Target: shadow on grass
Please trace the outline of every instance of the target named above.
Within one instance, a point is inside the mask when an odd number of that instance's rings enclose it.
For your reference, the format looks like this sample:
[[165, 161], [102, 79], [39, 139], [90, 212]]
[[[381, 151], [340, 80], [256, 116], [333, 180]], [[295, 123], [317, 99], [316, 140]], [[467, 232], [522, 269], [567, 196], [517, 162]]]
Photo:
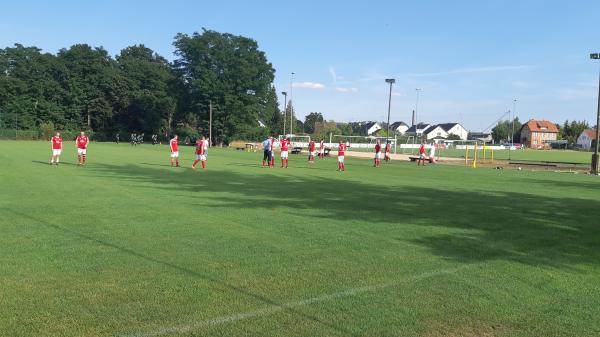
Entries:
[[[594, 200], [545, 195], [507, 192], [480, 192], [416, 187], [412, 186], [390, 187], [344, 179], [345, 172], [331, 178], [302, 175], [272, 175], [269, 169], [252, 171], [249, 175], [227, 171], [204, 171], [200, 174], [167, 174], [170, 170], [150, 168], [131, 165], [123, 166], [98, 164], [94, 168], [94, 172], [109, 179], [123, 180], [141, 188], [159, 188], [176, 193], [184, 191], [203, 192], [202, 196], [189, 198], [193, 205], [221, 208], [224, 214], [230, 209], [259, 208], [271, 209], [276, 205], [289, 206], [289, 212], [304, 216], [313, 214], [317, 209], [319, 217], [348, 222], [348, 226], [367, 224], [385, 232], [386, 225], [394, 233], [403, 226], [427, 226], [450, 229], [441, 234], [424, 236], [411, 242], [427, 248], [435, 255], [465, 263], [493, 260], [505, 260], [534, 265], [547, 265], [571, 270], [574, 264], [600, 264], [600, 198]], [[540, 186], [532, 186], [532, 191]]]

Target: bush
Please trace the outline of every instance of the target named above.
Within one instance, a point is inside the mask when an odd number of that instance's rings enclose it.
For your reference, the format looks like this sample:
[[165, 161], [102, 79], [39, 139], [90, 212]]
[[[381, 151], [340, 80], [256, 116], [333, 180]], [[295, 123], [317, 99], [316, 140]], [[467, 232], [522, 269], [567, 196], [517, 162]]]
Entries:
[[49, 121], [50, 122], [44, 122], [39, 125], [39, 129], [40, 137], [44, 140], [50, 140], [54, 134], [55, 132], [55, 126], [53, 122]]

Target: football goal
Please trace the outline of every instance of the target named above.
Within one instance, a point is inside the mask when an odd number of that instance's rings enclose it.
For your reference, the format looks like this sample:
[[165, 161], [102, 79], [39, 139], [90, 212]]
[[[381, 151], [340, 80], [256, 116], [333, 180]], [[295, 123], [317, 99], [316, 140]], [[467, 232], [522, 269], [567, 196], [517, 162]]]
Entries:
[[398, 139], [388, 137], [366, 136], [359, 136], [337, 135], [330, 135], [330, 143], [332, 147], [333, 147], [341, 141], [346, 143], [352, 151], [356, 151], [369, 152], [374, 151], [375, 146], [378, 139], [382, 147], [382, 153], [385, 148], [385, 144], [389, 141], [392, 147], [392, 152], [396, 153], [397, 149], [396, 144]]

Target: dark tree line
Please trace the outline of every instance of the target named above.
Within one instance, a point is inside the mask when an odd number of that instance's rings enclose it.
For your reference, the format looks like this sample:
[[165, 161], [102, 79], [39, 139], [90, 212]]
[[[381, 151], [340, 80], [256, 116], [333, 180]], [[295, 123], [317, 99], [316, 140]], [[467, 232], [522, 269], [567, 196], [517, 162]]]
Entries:
[[[19, 45], [0, 49], [0, 128], [17, 128], [23, 130], [37, 130], [51, 126], [57, 130], [89, 130], [97, 139], [110, 138], [117, 133], [125, 134], [131, 132], [166, 135], [176, 133], [183, 136], [208, 135], [209, 103], [213, 105], [213, 142], [227, 142], [233, 138], [260, 138], [267, 134], [280, 132], [282, 119], [273, 83], [275, 71], [263, 52], [259, 50], [257, 42], [249, 38], [207, 30], [190, 35], [178, 34], [174, 41], [176, 59], [171, 62], [143, 45], [134, 45], [126, 48], [113, 58], [104, 48], [80, 44], [62, 49], [56, 54], [44, 53], [38, 48]], [[267, 123], [267, 128], [259, 128], [258, 119]]]

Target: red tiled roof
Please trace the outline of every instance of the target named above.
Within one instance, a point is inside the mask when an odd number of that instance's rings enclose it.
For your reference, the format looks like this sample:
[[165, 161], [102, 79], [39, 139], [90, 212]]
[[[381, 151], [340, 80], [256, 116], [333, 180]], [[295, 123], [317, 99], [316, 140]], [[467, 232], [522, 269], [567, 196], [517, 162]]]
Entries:
[[526, 124], [530, 131], [535, 132], [557, 133], [558, 133], [558, 129], [554, 123], [546, 120], [529, 120]]
[[589, 139], [595, 139], [596, 137], [596, 133], [594, 129], [586, 129], [585, 131], [584, 129], [584, 134], [585, 132]]

